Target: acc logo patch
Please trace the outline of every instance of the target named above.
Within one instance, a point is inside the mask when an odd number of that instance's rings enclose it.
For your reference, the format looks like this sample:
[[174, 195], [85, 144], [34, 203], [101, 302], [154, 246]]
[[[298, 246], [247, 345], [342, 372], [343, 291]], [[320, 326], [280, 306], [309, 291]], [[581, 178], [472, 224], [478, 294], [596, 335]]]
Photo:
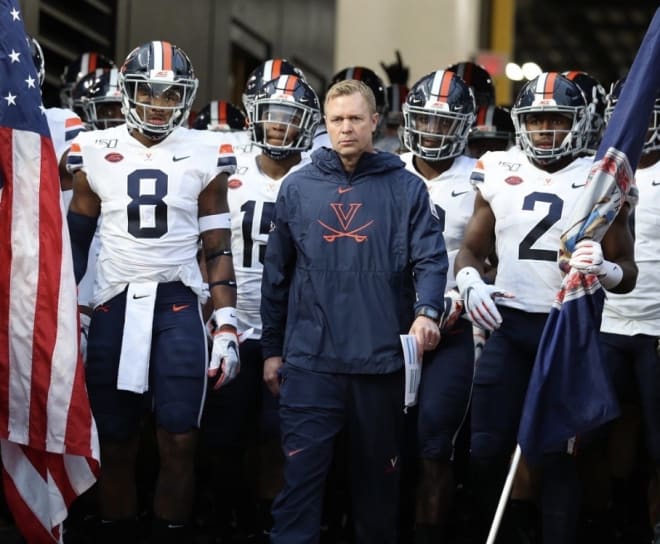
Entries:
[[237, 178], [233, 178], [228, 181], [228, 187], [231, 189], [237, 189], [241, 187], [242, 186], [242, 182], [238, 179]]
[[523, 179], [517, 176], [510, 176], [504, 179], [505, 182], [510, 185], [517, 185], [523, 182]]
[[109, 153], [103, 158], [109, 162], [110, 162], [114, 163], [119, 162], [124, 159], [123, 155], [119, 153], [115, 152], [111, 152], [113, 153]]

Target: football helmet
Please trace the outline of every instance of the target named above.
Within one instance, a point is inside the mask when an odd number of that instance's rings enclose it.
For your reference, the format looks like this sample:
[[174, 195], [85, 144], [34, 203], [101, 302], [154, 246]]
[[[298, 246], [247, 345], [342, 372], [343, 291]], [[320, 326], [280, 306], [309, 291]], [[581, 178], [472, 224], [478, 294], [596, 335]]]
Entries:
[[495, 105], [495, 90], [490, 73], [482, 66], [470, 61], [464, 61], [453, 64], [446, 68], [447, 71], [454, 72], [472, 89], [477, 107], [484, 105]]
[[[149, 138], [159, 141], [185, 122], [189, 114], [197, 91], [198, 83], [192, 64], [185, 52], [177, 46], [165, 41], [152, 41], [135, 48], [126, 58], [119, 72], [118, 80], [124, 113], [128, 127], [137, 130]], [[149, 121], [150, 117], [164, 111], [169, 112], [169, 118]]]
[[[556, 72], [544, 72], [524, 85], [517, 96], [511, 113], [519, 144], [528, 157], [541, 164], [547, 164], [566, 157], [574, 157], [584, 152], [587, 146], [590, 123], [590, 117], [586, 98], [577, 84]], [[571, 121], [571, 127], [566, 131], [543, 129], [535, 132], [553, 132], [553, 146], [535, 146], [532, 137], [533, 132], [526, 127], [526, 119], [529, 114], [558, 113], [567, 116]]]
[[250, 126], [252, 141], [270, 157], [278, 160], [285, 158], [295, 151], [299, 152], [307, 150], [311, 147], [313, 138], [321, 116], [319, 99], [310, 85], [302, 79], [293, 75], [284, 75], [267, 83], [255, 97], [253, 104], [252, 120]]
[[376, 109], [380, 116], [379, 125], [385, 120], [388, 108], [388, 103], [386, 87], [382, 80], [375, 72], [368, 68], [360, 66], [354, 66], [345, 68], [334, 75], [331, 80], [330, 85], [331, 86], [340, 81], [347, 80], [359, 80], [366, 84], [372, 91], [376, 100]]
[[491, 105], [482, 105], [477, 108], [475, 120], [468, 136], [468, 146], [470, 156], [477, 158], [487, 151], [505, 150], [509, 148], [514, 144], [515, 138], [515, 130], [510, 111], [502, 107]]
[[[660, 149], [660, 92], [655, 101], [646, 136], [642, 149], [642, 153], [645, 154]], [[625, 81], [625, 77], [616, 81], [612, 84], [606, 100], [605, 118], [605, 122], [609, 123], [617, 103], [620, 97]]]
[[92, 87], [97, 79], [104, 71], [104, 69], [98, 69], [84, 75], [82, 78], [80, 78], [71, 91], [71, 108], [84, 122], [88, 123], [84, 106], [85, 102], [88, 100], [90, 88]]
[[79, 80], [85, 75], [98, 69], [107, 69], [116, 67], [115, 63], [110, 59], [98, 52], [85, 52], [80, 55], [69, 64], [65, 68], [61, 76], [60, 99], [62, 107], [66, 108], [73, 109], [72, 97], [71, 95], [74, 87]]
[[40, 87], [42, 86], [45, 78], [45, 60], [42, 48], [37, 39], [33, 35], [27, 34], [28, 43], [30, 48], [32, 59], [36, 69], [37, 74]]
[[561, 74], [577, 84], [584, 94], [587, 101], [590, 117], [589, 135], [587, 145], [587, 151], [592, 154], [596, 152], [601, 139], [605, 124], [604, 116], [606, 105], [606, 92], [603, 86], [593, 77], [587, 73], [582, 71], [566, 71]]
[[471, 89], [458, 75], [450, 71], [438, 70], [426, 75], [413, 85], [402, 108], [404, 119], [404, 132], [403, 137], [404, 145], [416, 155], [426, 160], [434, 161], [446, 159], [462, 154], [465, 148], [469, 131], [475, 117], [475, 102]]
[[282, 58], [268, 59], [255, 68], [248, 76], [242, 96], [242, 103], [249, 120], [251, 121], [252, 106], [254, 98], [262, 89], [265, 84], [283, 75], [294, 75], [305, 81], [305, 76], [302, 70], [297, 67], [287, 60]]
[[108, 70], [104, 70], [97, 74], [87, 92], [87, 96], [83, 103], [84, 117], [87, 123], [96, 129], [104, 129], [121, 124], [125, 122], [124, 116], [121, 112], [122, 102], [122, 98], [118, 83], [119, 75], [119, 71], [116, 67]]
[[242, 110], [235, 105], [225, 100], [214, 100], [204, 106], [199, 112], [192, 123], [191, 128], [200, 130], [221, 131], [244, 130], [247, 126], [247, 119]]

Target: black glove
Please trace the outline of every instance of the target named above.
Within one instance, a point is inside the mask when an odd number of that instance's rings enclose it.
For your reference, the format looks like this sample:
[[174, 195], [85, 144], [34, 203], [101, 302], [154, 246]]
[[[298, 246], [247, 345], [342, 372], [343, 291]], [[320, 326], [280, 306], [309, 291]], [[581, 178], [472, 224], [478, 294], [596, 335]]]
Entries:
[[399, 50], [395, 50], [395, 52], [397, 59], [396, 63], [388, 65], [381, 61], [380, 65], [387, 74], [391, 84], [398, 84], [407, 85], [409, 74], [409, 68], [403, 65], [401, 55]]

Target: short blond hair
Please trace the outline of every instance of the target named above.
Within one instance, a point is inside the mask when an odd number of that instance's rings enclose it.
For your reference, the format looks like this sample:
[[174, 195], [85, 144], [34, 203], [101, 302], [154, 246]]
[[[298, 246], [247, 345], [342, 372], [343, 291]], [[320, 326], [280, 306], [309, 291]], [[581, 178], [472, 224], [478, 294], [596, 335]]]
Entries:
[[377, 113], [376, 104], [376, 100], [373, 91], [364, 82], [357, 80], [349, 79], [339, 81], [330, 87], [327, 92], [324, 103], [324, 110], [327, 109], [328, 102], [340, 96], [346, 96], [358, 93], [362, 95], [368, 106], [370, 114]]

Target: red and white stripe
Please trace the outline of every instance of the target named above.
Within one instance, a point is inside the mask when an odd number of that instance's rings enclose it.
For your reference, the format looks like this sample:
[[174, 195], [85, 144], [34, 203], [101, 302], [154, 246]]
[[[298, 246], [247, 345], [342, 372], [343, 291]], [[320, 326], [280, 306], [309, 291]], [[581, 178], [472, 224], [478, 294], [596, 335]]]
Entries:
[[4, 183], [0, 195], [0, 441], [6, 497], [21, 533], [29, 543], [57, 542], [61, 539], [60, 526], [72, 501], [95, 482], [100, 460], [97, 434], [86, 391], [82, 361], [79, 355], [79, 332], [76, 287], [73, 272], [69, 235], [64, 221], [56, 159], [50, 139], [33, 132], [20, 131], [2, 127], [0, 131], [0, 174]]

